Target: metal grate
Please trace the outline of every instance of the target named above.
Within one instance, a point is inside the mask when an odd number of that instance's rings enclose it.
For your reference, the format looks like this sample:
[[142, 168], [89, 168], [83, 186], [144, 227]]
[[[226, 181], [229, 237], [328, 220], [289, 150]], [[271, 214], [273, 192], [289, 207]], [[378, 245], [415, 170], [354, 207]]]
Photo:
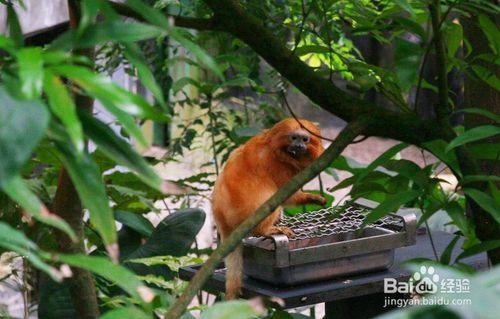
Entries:
[[[360, 229], [365, 217], [370, 211], [370, 209], [354, 203], [348, 203], [342, 206], [331, 207], [312, 212], [305, 213], [292, 216], [283, 216], [279, 226], [285, 226], [291, 229], [295, 234], [290, 241], [328, 236], [355, 231]], [[365, 227], [381, 227], [396, 230], [401, 230], [404, 226], [403, 218], [396, 215], [388, 215]]]

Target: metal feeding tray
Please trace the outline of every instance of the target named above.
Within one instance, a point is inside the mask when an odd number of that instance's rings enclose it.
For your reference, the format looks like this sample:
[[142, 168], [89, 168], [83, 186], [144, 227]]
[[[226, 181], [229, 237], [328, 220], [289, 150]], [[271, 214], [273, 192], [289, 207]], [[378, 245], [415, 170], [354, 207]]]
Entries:
[[371, 208], [351, 202], [342, 206], [331, 207], [312, 212], [291, 216], [283, 216], [280, 226], [289, 227], [296, 235], [290, 238], [285, 235], [273, 235], [269, 237], [250, 237], [243, 240], [244, 273], [250, 277], [268, 282], [277, 285], [291, 285], [368, 272], [389, 268], [392, 264], [394, 259], [394, 248], [413, 245], [416, 241], [416, 216], [412, 214], [401, 216], [394, 214], [390, 214], [361, 229], [364, 218]]

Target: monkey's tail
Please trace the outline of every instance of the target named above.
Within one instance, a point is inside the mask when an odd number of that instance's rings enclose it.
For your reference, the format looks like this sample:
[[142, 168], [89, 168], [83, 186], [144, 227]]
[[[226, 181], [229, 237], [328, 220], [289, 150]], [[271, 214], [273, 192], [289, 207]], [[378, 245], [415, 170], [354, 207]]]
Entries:
[[243, 248], [241, 244], [225, 258], [226, 272], [226, 292], [225, 299], [229, 300], [238, 298], [241, 292], [243, 272]]

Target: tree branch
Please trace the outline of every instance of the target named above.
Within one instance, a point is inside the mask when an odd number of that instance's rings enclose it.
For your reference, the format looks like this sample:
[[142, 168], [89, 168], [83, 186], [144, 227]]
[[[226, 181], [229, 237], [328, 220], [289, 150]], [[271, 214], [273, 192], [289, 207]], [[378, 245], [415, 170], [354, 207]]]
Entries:
[[335, 140], [325, 151], [322, 155], [309, 166], [294, 177], [268, 200], [262, 205], [257, 210], [250, 218], [246, 220], [232, 232], [230, 236], [213, 252], [200, 270], [195, 275], [181, 296], [170, 309], [166, 316], [167, 319], [177, 319], [182, 315], [190, 302], [196, 294], [203, 286], [223, 259], [240, 244], [242, 239], [256, 226], [288, 198], [314, 177], [331, 164], [351, 142], [369, 126], [367, 119], [361, 119], [360, 120], [349, 123], [340, 133]]
[[430, 4], [429, 9], [431, 17], [433, 32], [434, 43], [436, 54], [436, 64], [438, 81], [438, 103], [435, 109], [438, 120], [441, 124], [449, 125], [448, 118], [450, 111], [448, 104], [448, 89], [446, 55], [444, 40], [442, 37], [442, 33], [440, 29], [441, 25], [441, 19], [440, 0], [434, 0], [432, 4]]
[[[213, 19], [203, 18], [188, 17], [172, 15], [167, 15], [174, 21], [174, 25], [180, 27], [193, 29], [200, 30], [221, 30], [219, 26], [215, 24]], [[124, 4], [112, 1], [109, 1], [109, 3], [114, 10], [121, 15], [127, 17], [132, 18], [139, 21], [144, 21], [144, 18], [139, 14]]]
[[[85, 254], [84, 241], [83, 209], [76, 189], [72, 182], [70, 177], [64, 166], [59, 173], [59, 177], [56, 191], [52, 205], [52, 211], [68, 223], [74, 231], [77, 237], [78, 242], [73, 242], [64, 232], [56, 231], [54, 235], [57, 242], [62, 253], [73, 254]], [[88, 270], [76, 267], [71, 267], [73, 275], [65, 280], [69, 288], [70, 299], [78, 318], [97, 318], [99, 315], [99, 308], [93, 276]], [[79, 4], [73, 0], [69, 0], [68, 5], [70, 20], [70, 28], [76, 28], [80, 19], [81, 13], [79, 9]], [[93, 99], [87, 96], [77, 94], [75, 97], [75, 103], [78, 107], [91, 112], [93, 104]], [[76, 54], [88, 57], [91, 61], [94, 57], [94, 48], [80, 50]]]
[[322, 77], [306, 64], [290, 50], [269, 30], [263, 24], [259, 19], [248, 14], [243, 6], [235, 0], [203, 0], [214, 11], [214, 22], [233, 35], [246, 43], [312, 101], [324, 109], [348, 122], [354, 120], [363, 115], [368, 115], [373, 118], [375, 125], [366, 129], [366, 135], [386, 137], [395, 139], [417, 145], [443, 137], [440, 125], [434, 120], [424, 120], [413, 113], [401, 113], [382, 108], [368, 101], [351, 96], [337, 87], [330, 81]]

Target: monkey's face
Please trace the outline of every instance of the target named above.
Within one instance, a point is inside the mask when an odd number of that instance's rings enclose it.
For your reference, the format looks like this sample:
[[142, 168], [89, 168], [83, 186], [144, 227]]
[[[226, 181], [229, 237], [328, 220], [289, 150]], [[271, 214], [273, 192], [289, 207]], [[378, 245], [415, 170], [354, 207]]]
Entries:
[[315, 159], [320, 156], [324, 149], [319, 138], [317, 137], [320, 133], [319, 129], [312, 123], [305, 120], [301, 120], [302, 126], [294, 119], [289, 119], [281, 122], [276, 125], [272, 129], [268, 131], [268, 135], [270, 138], [270, 145], [279, 161], [289, 163], [298, 168], [303, 168], [310, 164]]
[[284, 147], [283, 151], [293, 158], [296, 159], [309, 155], [309, 150], [308, 148], [311, 140], [310, 133], [304, 130], [298, 130], [292, 132], [287, 136], [288, 142]]

